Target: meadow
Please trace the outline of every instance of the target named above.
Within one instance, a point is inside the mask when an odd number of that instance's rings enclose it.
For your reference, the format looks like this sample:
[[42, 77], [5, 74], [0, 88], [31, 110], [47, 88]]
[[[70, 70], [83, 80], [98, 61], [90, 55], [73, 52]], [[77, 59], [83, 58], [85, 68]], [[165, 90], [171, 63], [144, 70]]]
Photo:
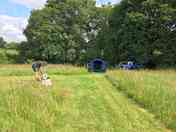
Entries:
[[175, 111], [176, 107], [175, 103], [176, 99], [174, 79], [176, 75], [174, 71], [125, 71], [115, 70], [109, 71], [105, 74], [92, 73], [88, 73], [86, 69], [82, 67], [77, 67], [61, 65], [49, 65], [47, 69], [50, 77], [54, 83], [52, 87], [43, 87], [40, 82], [36, 82], [33, 78], [33, 73], [30, 65], [0, 65], [0, 132], [172, 132], [176, 131], [175, 126], [176, 122], [175, 117]]
[[159, 120], [165, 124], [167, 128], [169, 128], [176, 132], [176, 71], [172, 70], [162, 70], [150, 71], [146, 70], [138, 71], [128, 71], [114, 70], [109, 72], [106, 76], [106, 77], [114, 86], [115, 87], [122, 92], [129, 98], [133, 100], [142, 107], [155, 115], [155, 118]]

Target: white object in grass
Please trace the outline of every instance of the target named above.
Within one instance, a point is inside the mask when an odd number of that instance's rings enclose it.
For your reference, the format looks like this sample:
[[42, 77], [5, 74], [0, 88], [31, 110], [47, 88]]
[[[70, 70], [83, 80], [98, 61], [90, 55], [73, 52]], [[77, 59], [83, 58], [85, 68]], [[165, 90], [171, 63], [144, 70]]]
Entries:
[[45, 79], [47, 80], [42, 80], [42, 85], [46, 86], [49, 87], [47, 86], [52, 86], [52, 82], [51, 79]]
[[43, 74], [42, 76], [42, 80], [47, 80], [48, 79], [48, 75], [47, 74]]

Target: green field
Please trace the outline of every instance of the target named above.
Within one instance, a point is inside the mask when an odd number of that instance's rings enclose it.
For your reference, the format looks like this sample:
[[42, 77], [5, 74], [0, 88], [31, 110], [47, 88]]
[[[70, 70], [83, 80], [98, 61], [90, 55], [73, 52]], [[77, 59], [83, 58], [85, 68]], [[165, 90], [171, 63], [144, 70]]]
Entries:
[[176, 76], [173, 71], [142, 71], [138, 72], [118, 71], [110, 71], [106, 74], [100, 74], [88, 73], [86, 69], [77, 67], [58, 65], [50, 65], [48, 68], [48, 72], [53, 82], [53, 86], [49, 88], [44, 87], [40, 83], [33, 80], [33, 74], [29, 65], [0, 65], [0, 118], [0, 132], [167, 132], [176, 131], [175, 126], [176, 122], [175, 117], [176, 107], [175, 103], [176, 101], [174, 80]]

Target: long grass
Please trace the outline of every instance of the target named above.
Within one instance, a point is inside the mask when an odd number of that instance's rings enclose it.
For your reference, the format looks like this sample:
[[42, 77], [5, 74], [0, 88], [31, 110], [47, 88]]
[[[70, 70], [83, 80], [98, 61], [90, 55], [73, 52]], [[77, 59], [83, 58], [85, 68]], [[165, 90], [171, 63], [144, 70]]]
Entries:
[[164, 123], [165, 123], [167, 127], [172, 129], [175, 132], [176, 132], [176, 72], [173, 70], [169, 70], [163, 71], [165, 70], [155, 71], [129, 71], [113, 70], [115, 71], [110, 71], [107, 75], [107, 77], [112, 83], [116, 85], [116, 88], [120, 89], [122, 92], [126, 93], [126, 95], [134, 100], [143, 107], [153, 113], [157, 119], [159, 119]]
[[[5, 65], [0, 68], [1, 73], [0, 78], [0, 132], [168, 132], [164, 125], [155, 119], [153, 115], [144, 109], [141, 108], [132, 101], [131, 101], [122, 94], [107, 80], [103, 74], [90, 74], [85, 71], [87, 69], [69, 66], [50, 66], [48, 73], [54, 73], [50, 75], [53, 82], [53, 86], [48, 88], [43, 86], [38, 82], [34, 81], [32, 76], [32, 71], [30, 71], [30, 67], [25, 65], [21, 66], [14, 65], [8, 66]], [[24, 70], [25, 74], [20, 74], [19, 69]], [[11, 72], [3, 71], [4, 67]]]
[[[77, 67], [69, 65], [49, 65], [44, 69], [47, 71], [49, 75], [77, 75], [88, 74], [87, 70], [83, 67]], [[33, 74], [31, 65], [12, 65], [8, 64], [10, 65], [0, 65], [0, 76], [32, 76], [34, 73]]]

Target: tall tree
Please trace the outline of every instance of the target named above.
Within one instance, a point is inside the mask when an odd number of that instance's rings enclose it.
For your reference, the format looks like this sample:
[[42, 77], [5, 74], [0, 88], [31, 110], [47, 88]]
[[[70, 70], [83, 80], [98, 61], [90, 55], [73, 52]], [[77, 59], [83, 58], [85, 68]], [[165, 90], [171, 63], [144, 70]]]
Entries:
[[6, 44], [6, 43], [2, 37], [0, 37], [0, 48], [4, 48]]
[[[168, 51], [174, 49], [175, 45], [168, 43], [175, 43], [175, 36], [176, 38], [175, 29], [175, 13], [176, 15], [175, 9], [176, 9], [173, 2], [158, 0], [124, 0], [118, 5], [116, 5], [109, 20], [109, 26], [108, 33], [111, 35], [104, 34], [108, 41], [104, 41], [104, 47], [108, 47], [109, 46], [113, 56], [108, 55], [110, 52], [105, 48], [105, 56], [110, 56], [109, 61], [116, 65], [119, 61], [126, 60], [131, 57], [136, 58], [140, 62], [153, 59], [157, 63], [161, 63], [161, 57], [168, 56]], [[173, 60], [173, 55], [172, 58]], [[171, 64], [171, 59], [170, 62]]]
[[37, 10], [33, 11], [30, 17], [28, 26], [24, 32], [28, 40], [28, 47], [30, 50], [29, 54], [28, 54], [30, 58], [46, 60], [53, 63], [77, 63], [81, 60], [84, 55], [86, 51], [90, 41], [95, 38], [96, 34], [96, 30], [98, 29], [97, 24], [96, 12], [95, 1], [93, 0], [48, 0], [45, 8], [41, 10]]

